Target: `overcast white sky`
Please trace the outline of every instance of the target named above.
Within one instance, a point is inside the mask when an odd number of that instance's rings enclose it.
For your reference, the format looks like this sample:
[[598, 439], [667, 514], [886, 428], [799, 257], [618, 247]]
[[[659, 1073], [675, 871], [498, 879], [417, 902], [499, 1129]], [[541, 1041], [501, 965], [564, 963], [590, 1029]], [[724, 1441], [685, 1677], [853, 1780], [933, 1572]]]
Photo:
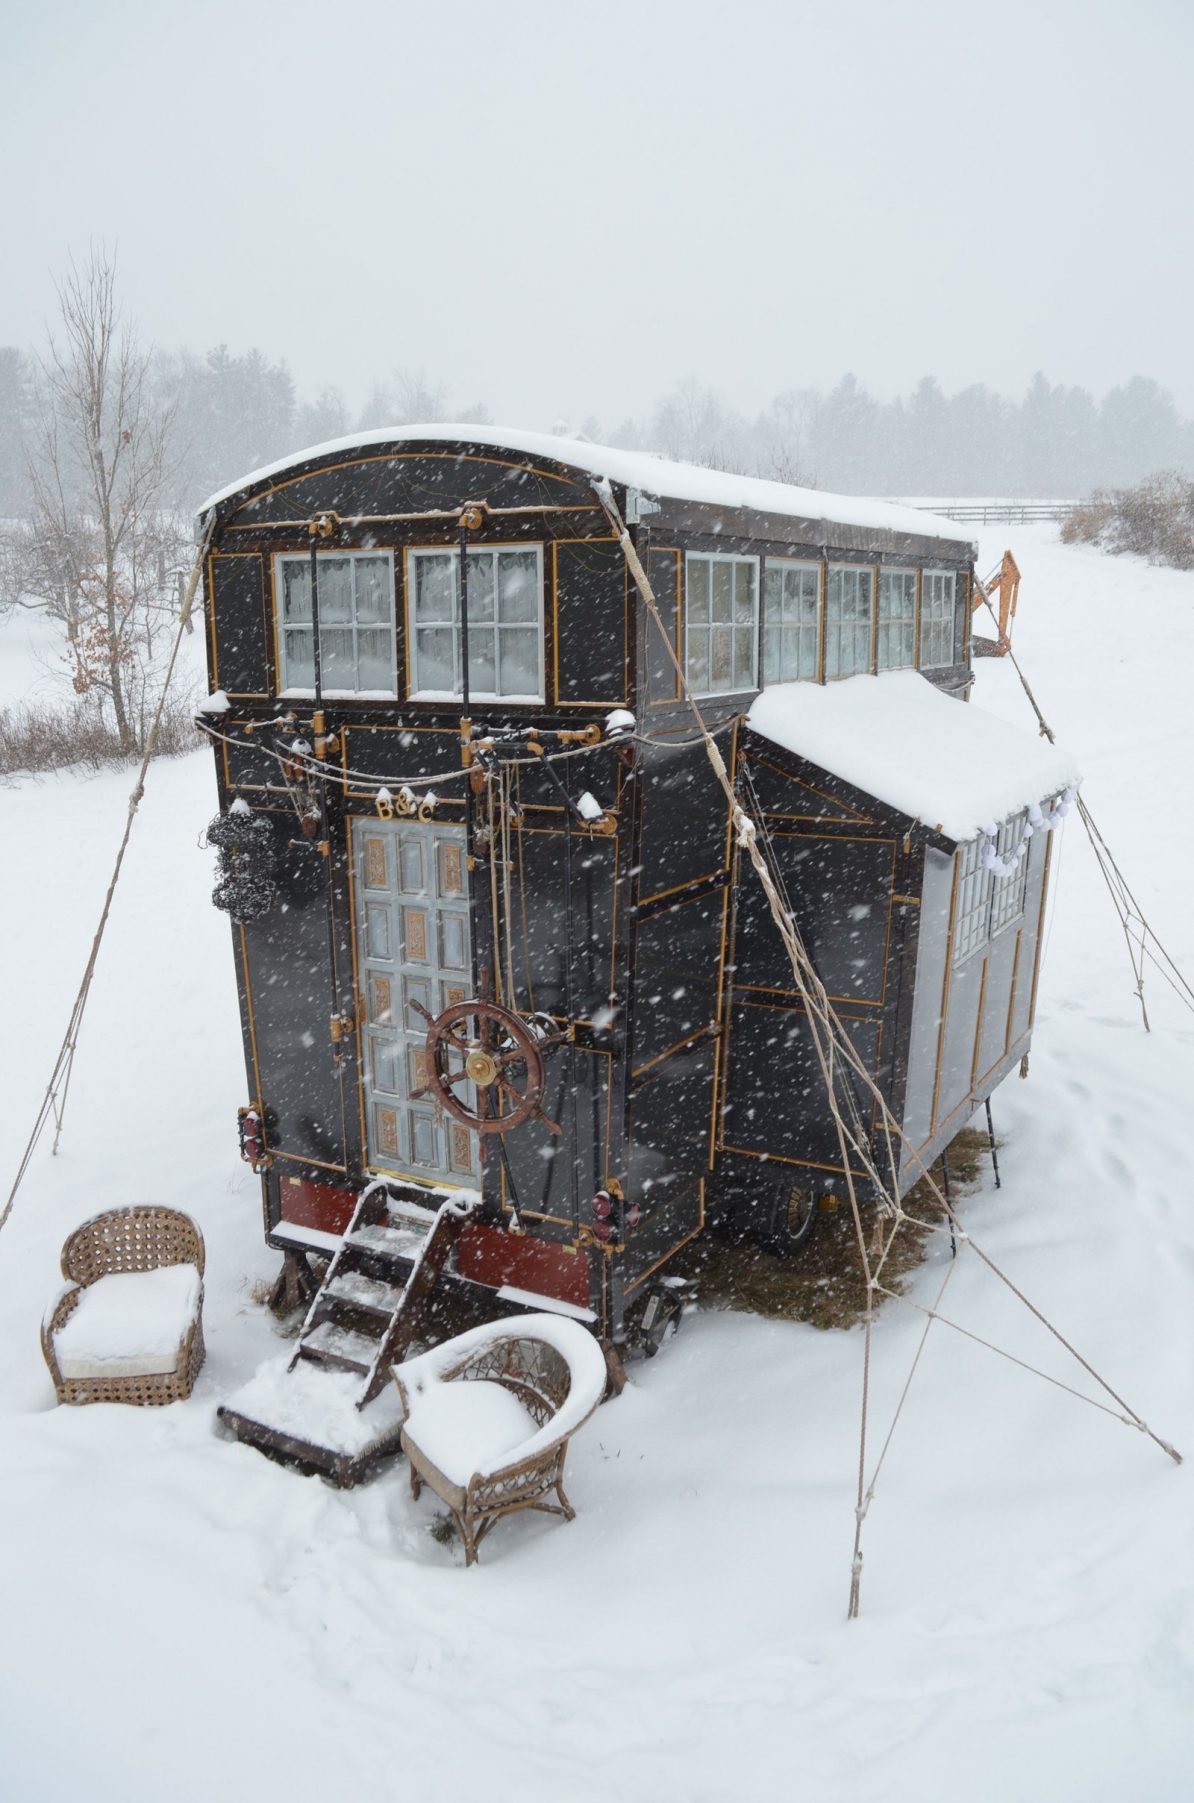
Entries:
[[591, 413], [612, 424], [691, 373], [748, 410], [783, 388], [833, 382], [847, 369], [884, 394], [934, 372], [950, 390], [976, 380], [1017, 393], [1036, 369], [1099, 392], [1135, 372], [1154, 375], [1194, 412], [1191, 348], [1194, 5], [1188, 0], [906, 0], [503, 1], [412, 4], [407, 0], [189, 0], [188, 5], [7, 0], [0, 130], [7, 258], [0, 298], [0, 342], [35, 343], [53, 306], [51, 275], [95, 238], [118, 245], [123, 294], [145, 337], [164, 345], [259, 347], [288, 361], [303, 394], [331, 382], [357, 407], [373, 374], [419, 365], [503, 420], [542, 426]]

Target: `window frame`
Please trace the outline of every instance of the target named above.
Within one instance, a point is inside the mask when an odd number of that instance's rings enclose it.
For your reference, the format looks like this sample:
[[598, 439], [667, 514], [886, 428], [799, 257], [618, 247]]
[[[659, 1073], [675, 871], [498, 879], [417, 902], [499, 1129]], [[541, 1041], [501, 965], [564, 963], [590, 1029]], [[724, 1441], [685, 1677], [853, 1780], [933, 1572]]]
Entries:
[[[388, 633], [390, 686], [383, 689], [320, 685], [325, 698], [397, 699], [397, 666], [395, 567], [394, 552], [389, 546], [318, 550], [319, 559], [347, 559], [354, 566], [351, 621], [330, 621], [320, 618], [321, 667], [326, 663], [325, 636], [330, 632], [352, 631], [353, 665], [358, 677], [360, 668], [359, 635], [362, 631], [380, 631]], [[285, 615], [285, 565], [297, 565], [309, 572], [310, 553], [278, 552], [272, 558], [274, 593], [275, 656], [278, 697], [313, 698], [315, 694], [314, 679], [309, 687], [290, 684], [286, 636], [288, 632], [310, 632], [312, 652], [314, 648], [314, 620], [288, 622]], [[364, 558], [386, 561], [389, 586], [389, 619], [360, 622], [356, 616], [357, 601], [355, 563]]]
[[[1026, 903], [1028, 870], [1031, 854], [1031, 838], [1026, 842], [1023, 856], [1005, 877], [985, 867], [984, 848], [993, 842], [982, 832], [958, 847], [950, 965], [955, 970], [981, 952], [985, 952], [1002, 933], [1024, 917]], [[992, 847], [996, 856], [1003, 860], [1021, 842], [1027, 821], [1027, 809], [1023, 809], [1000, 824]]]
[[[874, 673], [877, 596], [876, 566], [869, 563], [854, 563], [838, 561], [827, 563], [825, 567], [822, 632], [822, 680], [826, 682], [844, 680], [853, 675]], [[869, 606], [866, 635], [867, 659], [862, 667], [830, 672], [830, 634], [831, 630], [830, 599], [834, 576], [839, 573], [851, 574], [858, 577], [865, 576], [869, 585]], [[840, 658], [842, 619], [840, 613], [836, 622], [838, 654]], [[862, 625], [861, 619], [852, 619], [849, 623], [856, 640]]]
[[[875, 646], [874, 667], [877, 675], [892, 670], [917, 669], [920, 587], [920, 569], [915, 566], [879, 566], [875, 597]], [[893, 577], [912, 578], [911, 614], [901, 614], [885, 619], [882, 610], [884, 579]], [[911, 626], [911, 653], [907, 662], [895, 663], [883, 663], [880, 659], [880, 649], [884, 627], [893, 630]]]
[[[761, 682], [765, 689], [769, 684], [793, 681], [820, 681], [823, 657], [825, 592], [824, 565], [821, 560], [769, 556], [764, 560], [761, 580], [760, 627]], [[787, 572], [814, 573], [816, 587], [815, 614], [812, 624], [814, 641], [812, 670], [807, 673], [801, 667], [800, 647], [804, 635], [808, 630], [808, 623], [800, 618], [790, 622], [783, 616], [784, 599], [782, 589]], [[769, 629], [779, 633], [781, 667], [785, 642], [789, 634], [797, 639], [797, 667], [796, 675], [769, 675], [767, 665], [767, 640]], [[767, 582], [773, 571], [781, 578], [781, 617], [772, 627], [767, 614]]]
[[[493, 630], [495, 645], [495, 671], [500, 681], [501, 663], [501, 636], [503, 631], [536, 629], [537, 688], [533, 694], [523, 689], [506, 693], [481, 689], [470, 684], [470, 701], [499, 702], [510, 706], [546, 704], [545, 593], [545, 562], [543, 541], [503, 541], [466, 546], [465, 557], [491, 556], [494, 561], [494, 614], [492, 622], [470, 621], [470, 633]], [[452, 628], [454, 674], [461, 675], [461, 622], [458, 616], [459, 579], [456, 563], [461, 551], [456, 544], [406, 546], [404, 553], [407, 692], [408, 701], [447, 704], [463, 700], [462, 684], [452, 692], [418, 686], [418, 631], [430, 625]], [[536, 619], [501, 622], [498, 609], [499, 587], [495, 560], [503, 553], [524, 555], [531, 551], [535, 554], [537, 586]], [[449, 558], [452, 568], [452, 617], [446, 621], [420, 623], [415, 616], [418, 596], [416, 569], [418, 559], [430, 557]]]
[[[992, 887], [989, 937], [992, 942], [998, 935], [1022, 916], [1025, 910], [1028, 868], [1031, 854], [1031, 839], [1028, 839], [1022, 855], [1011, 872], [1004, 876], [992, 872]], [[994, 847], [996, 855], [1003, 860], [1021, 842], [1027, 823], [1027, 810], [1022, 810], [999, 825]]]
[[[734, 552], [686, 551], [684, 555], [683, 666], [686, 681], [694, 696], [714, 697], [760, 690], [761, 648], [760, 622], [762, 581], [761, 570], [762, 559], [757, 555]], [[697, 687], [690, 665], [691, 622], [689, 570], [694, 563], [710, 566], [724, 564], [749, 567], [753, 574], [753, 605], [749, 628], [733, 619], [715, 622], [712, 618], [712, 577], [710, 573], [710, 620], [697, 625], [696, 631], [704, 630], [708, 636], [710, 680], [712, 676], [712, 633], [715, 625], [730, 628], [731, 672], [733, 671], [738, 633], [749, 630], [751, 637], [751, 662], [752, 680], [747, 686], [733, 681], [726, 687]]]
[[[936, 567], [922, 569], [920, 573], [916, 665], [920, 669], [944, 669], [953, 667], [957, 660], [957, 637], [958, 573], [955, 569]], [[928, 620], [930, 627], [942, 631], [948, 646], [948, 656], [943, 660], [926, 661], [925, 650], [926, 606], [930, 598], [930, 585], [946, 578], [950, 581], [948, 615], [935, 616]]]

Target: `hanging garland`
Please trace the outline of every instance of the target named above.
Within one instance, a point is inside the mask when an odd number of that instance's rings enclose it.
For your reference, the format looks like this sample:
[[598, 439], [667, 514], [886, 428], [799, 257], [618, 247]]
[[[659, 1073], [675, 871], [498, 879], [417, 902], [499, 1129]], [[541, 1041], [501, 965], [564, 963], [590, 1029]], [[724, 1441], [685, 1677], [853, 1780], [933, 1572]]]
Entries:
[[990, 824], [982, 828], [984, 839], [981, 854], [982, 868], [1003, 879], [1013, 874], [1027, 852], [1029, 842], [1036, 831], [1054, 831], [1069, 812], [1076, 798], [1077, 790], [1071, 787], [1065, 790], [1048, 816], [1044, 814], [1039, 804], [1035, 803], [1030, 807], [1017, 845], [1003, 858], [997, 851], [998, 827]]

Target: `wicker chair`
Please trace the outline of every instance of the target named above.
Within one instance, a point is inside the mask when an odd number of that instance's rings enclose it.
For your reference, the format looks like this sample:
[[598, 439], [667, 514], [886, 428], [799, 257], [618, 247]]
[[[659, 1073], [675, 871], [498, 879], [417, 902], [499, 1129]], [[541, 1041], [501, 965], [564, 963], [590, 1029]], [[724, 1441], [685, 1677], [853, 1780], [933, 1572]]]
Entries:
[[[607, 1374], [604, 1356], [592, 1334], [575, 1320], [539, 1315], [488, 1323], [392, 1369], [407, 1419], [400, 1441], [409, 1462], [412, 1493], [417, 1499], [424, 1483], [447, 1505], [460, 1531], [468, 1566], [476, 1561], [479, 1544], [499, 1518], [528, 1508], [575, 1518], [561, 1483], [569, 1438], [594, 1411], [604, 1396]], [[444, 1436], [442, 1386], [469, 1385], [500, 1386], [507, 1400], [497, 1399], [499, 1421], [484, 1407], [471, 1424], [471, 1456], [469, 1423]], [[519, 1410], [510, 1411], [511, 1397], [525, 1415], [525, 1432], [511, 1431]]]
[[[114, 1210], [95, 1216], [75, 1230], [64, 1244], [60, 1266], [69, 1286], [53, 1301], [42, 1324], [42, 1347], [59, 1403], [80, 1404], [110, 1401], [157, 1407], [189, 1396], [205, 1356], [202, 1323], [204, 1244], [199, 1228], [184, 1214], [164, 1207], [143, 1205]], [[199, 1279], [195, 1300], [180, 1311], [178, 1347], [172, 1355], [122, 1358], [109, 1374], [99, 1361], [86, 1373], [61, 1369], [56, 1341], [89, 1289], [101, 1279], [112, 1274], [148, 1272], [179, 1265], [194, 1265]]]

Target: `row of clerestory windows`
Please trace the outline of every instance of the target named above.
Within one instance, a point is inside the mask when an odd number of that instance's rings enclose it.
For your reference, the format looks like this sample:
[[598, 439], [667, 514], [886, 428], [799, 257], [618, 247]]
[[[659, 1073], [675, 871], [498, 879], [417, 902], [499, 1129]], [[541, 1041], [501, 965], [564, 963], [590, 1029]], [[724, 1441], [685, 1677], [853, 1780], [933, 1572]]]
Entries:
[[[696, 695], [728, 694], [795, 680], [830, 681], [860, 673], [948, 667], [959, 660], [955, 571], [896, 569], [695, 551], [686, 555], [681, 651], [687, 680]], [[542, 544], [468, 549], [465, 568], [470, 693], [479, 700], [544, 701], [544, 560]], [[396, 696], [395, 568], [391, 551], [319, 552], [320, 675], [324, 693], [386, 698]], [[417, 548], [406, 551], [407, 643], [406, 691], [412, 699], [451, 700], [462, 695], [464, 640], [460, 606], [458, 549]], [[314, 690], [314, 631], [309, 556], [283, 555], [276, 558], [279, 682], [282, 693], [307, 694]]]
[[[953, 570], [892, 569], [769, 558], [762, 563], [761, 682], [829, 681], [856, 674], [911, 668], [938, 669], [956, 662], [956, 576]], [[721, 553], [687, 554], [684, 635], [686, 677], [696, 694], [726, 693], [759, 686], [755, 618], [760, 559]]]

